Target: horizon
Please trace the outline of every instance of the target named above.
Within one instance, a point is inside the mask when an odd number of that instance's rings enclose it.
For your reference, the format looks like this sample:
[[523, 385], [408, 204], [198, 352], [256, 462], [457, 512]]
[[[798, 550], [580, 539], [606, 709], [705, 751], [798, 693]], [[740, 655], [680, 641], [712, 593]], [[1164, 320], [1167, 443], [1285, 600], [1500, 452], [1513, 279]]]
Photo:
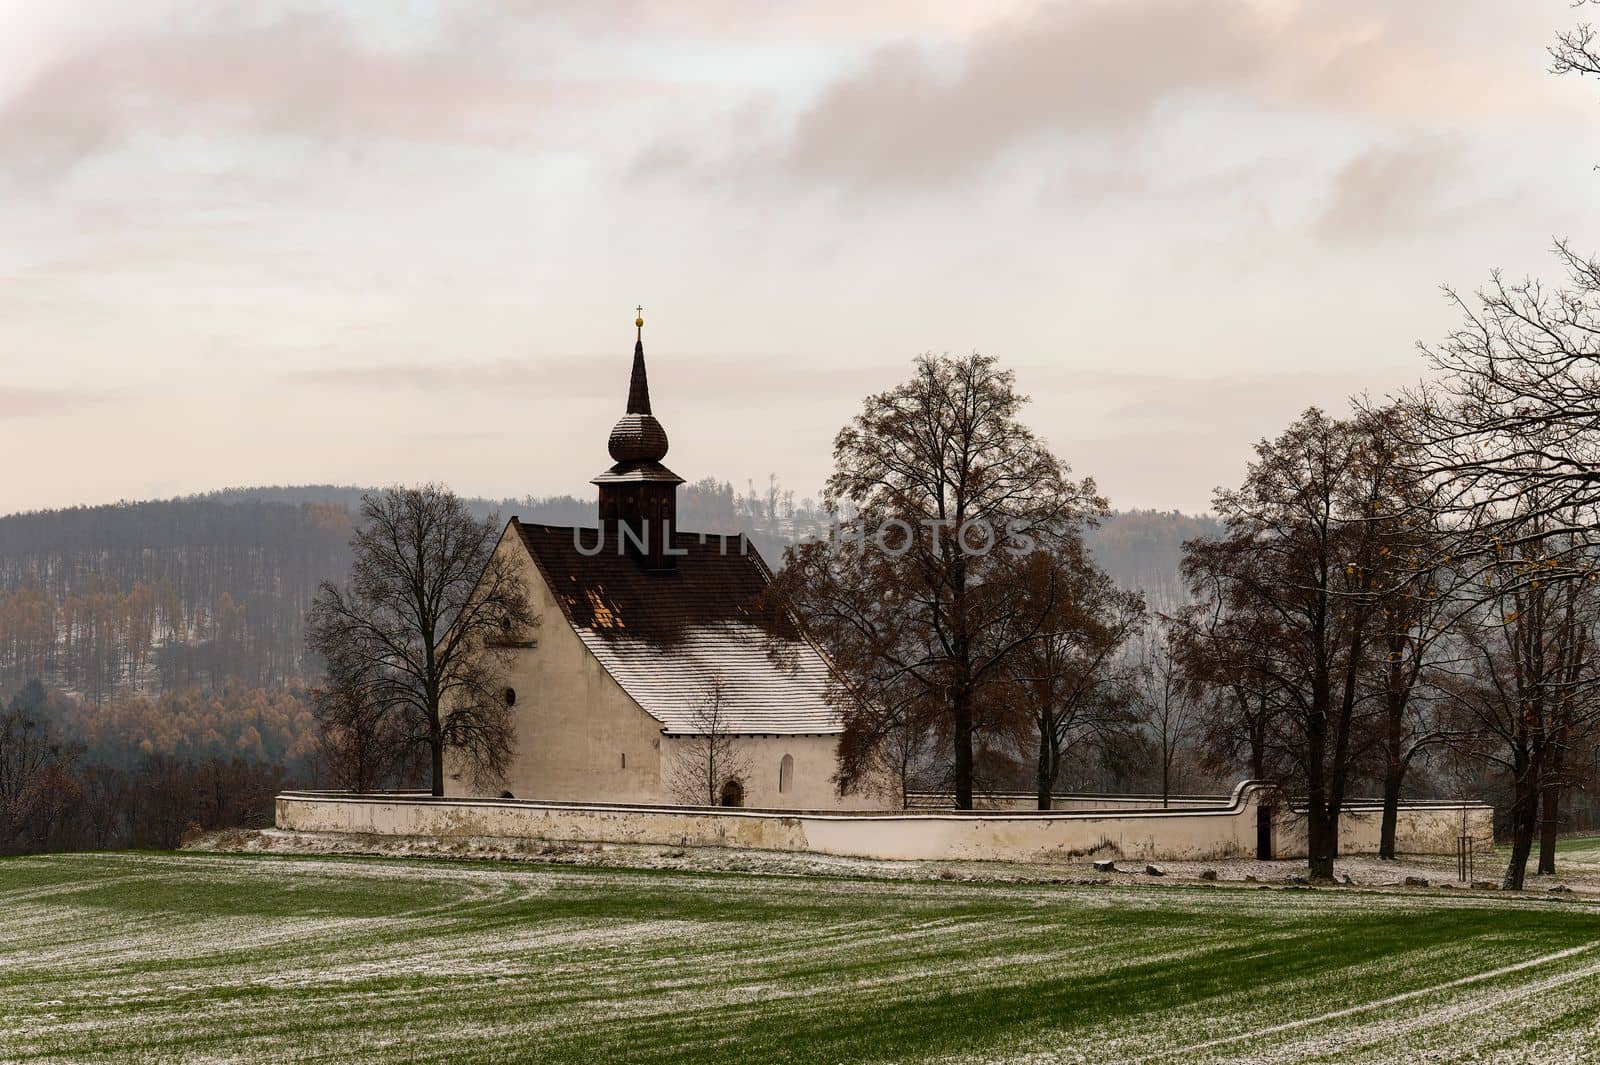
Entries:
[[[0, 512], [0, 520], [33, 515], [153, 504], [208, 501], [220, 496], [275, 492], [307, 492], [322, 489], [338, 492], [379, 493], [393, 485], [307, 483], [303, 484], [235, 485], [174, 495], [75, 503], [62, 506]], [[504, 507], [524, 504], [537, 506], [566, 501], [589, 503], [591, 499], [569, 493], [552, 493], [538, 496], [490, 496], [459, 494], [463, 502]], [[1167, 515], [1198, 520], [1216, 520], [1213, 511], [1192, 512], [1160, 507], [1113, 507], [1107, 512], [1110, 517], [1138, 513]], [[740, 485], [731, 479], [711, 477], [719, 483], [731, 485], [737, 495]], [[509, 511], [501, 516], [508, 519], [519, 515]], [[778, 482], [780, 486], [785, 484], [780, 476]], [[694, 487], [691, 481], [684, 488]]]

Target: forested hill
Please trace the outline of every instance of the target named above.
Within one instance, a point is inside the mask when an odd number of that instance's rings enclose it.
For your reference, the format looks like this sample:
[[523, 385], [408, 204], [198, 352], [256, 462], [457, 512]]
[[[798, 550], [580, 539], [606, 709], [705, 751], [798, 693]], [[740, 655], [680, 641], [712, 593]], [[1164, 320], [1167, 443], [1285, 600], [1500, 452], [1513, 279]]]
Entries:
[[1088, 540], [1096, 561], [1123, 587], [1144, 590], [1151, 611], [1170, 612], [1188, 600], [1180, 574], [1183, 543], [1192, 539], [1213, 538], [1223, 535], [1221, 523], [1210, 515], [1192, 516], [1173, 511], [1133, 510], [1115, 513], [1088, 536]]
[[[250, 687], [275, 688], [305, 674], [304, 617], [319, 582], [342, 579], [348, 571], [352, 514], [364, 489], [324, 485], [227, 490], [202, 496], [0, 516], [0, 690], [13, 689], [34, 676], [96, 705], [116, 692], [164, 693], [199, 687], [217, 688], [230, 678]], [[1154, 610], [1168, 610], [1183, 598], [1178, 569], [1182, 541], [1217, 532], [1215, 521], [1168, 512], [1134, 511], [1114, 515], [1090, 536], [1095, 555], [1120, 584], [1144, 589]], [[773, 480], [738, 493], [730, 483], [707, 480], [684, 486], [679, 510], [684, 527], [722, 532], [749, 531], [765, 556], [777, 563], [784, 543], [817, 520], [809, 500], [797, 501]], [[556, 524], [588, 525], [593, 519], [593, 501], [562, 497], [470, 501], [475, 511]]]

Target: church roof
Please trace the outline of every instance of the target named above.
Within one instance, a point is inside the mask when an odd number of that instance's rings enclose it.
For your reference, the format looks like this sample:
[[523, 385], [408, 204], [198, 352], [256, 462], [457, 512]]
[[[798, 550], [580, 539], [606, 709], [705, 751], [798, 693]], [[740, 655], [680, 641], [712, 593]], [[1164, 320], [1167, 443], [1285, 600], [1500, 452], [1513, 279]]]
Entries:
[[715, 676], [723, 678], [721, 713], [726, 731], [743, 734], [830, 734], [842, 731], [839, 711], [826, 699], [832, 670], [820, 651], [804, 637], [791, 616], [762, 599], [771, 574], [754, 548], [731, 536], [674, 532], [673, 547], [684, 552], [670, 572], [650, 572], [608, 542], [600, 552], [586, 556], [578, 548], [593, 550], [599, 530], [522, 523], [512, 521], [568, 621], [591, 653], [639, 706], [662, 724], [665, 734], [704, 733], [708, 687]]

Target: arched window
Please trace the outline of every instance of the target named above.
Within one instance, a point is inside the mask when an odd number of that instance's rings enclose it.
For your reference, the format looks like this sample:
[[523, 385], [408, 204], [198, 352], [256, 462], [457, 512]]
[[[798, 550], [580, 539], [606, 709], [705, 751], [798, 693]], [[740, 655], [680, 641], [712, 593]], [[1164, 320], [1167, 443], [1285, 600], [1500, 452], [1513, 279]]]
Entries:
[[514, 706], [517, 699], [517, 694], [514, 688], [510, 687], [506, 687], [502, 692], [504, 701], [507, 706]]
[[778, 790], [780, 794], [788, 794], [791, 790], [793, 781], [794, 763], [792, 755], [784, 754], [780, 762], [778, 778]]
[[744, 789], [742, 783], [736, 778], [725, 782], [720, 793], [720, 805], [724, 807], [742, 807], [744, 803]]

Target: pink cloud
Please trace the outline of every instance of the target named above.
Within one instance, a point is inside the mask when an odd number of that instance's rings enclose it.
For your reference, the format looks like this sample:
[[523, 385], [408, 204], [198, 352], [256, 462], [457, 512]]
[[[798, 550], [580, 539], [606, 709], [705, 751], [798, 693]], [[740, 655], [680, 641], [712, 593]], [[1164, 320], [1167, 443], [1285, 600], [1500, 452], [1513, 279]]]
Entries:
[[[1497, 33], [1529, 25], [1496, 6], [1428, 0], [1412, 6], [1350, 0], [1266, 4], [1241, 0], [1093, 0], [1043, 5], [982, 27], [953, 45], [903, 36], [872, 50], [863, 64], [825, 86], [788, 133], [746, 152], [745, 168], [858, 187], [941, 186], [990, 170], [1012, 150], [1034, 143], [1089, 137], [1116, 139], [1147, 130], [1176, 103], [1207, 99], [1258, 110], [1333, 116], [1369, 123], [1480, 124], [1509, 116], [1522, 120], [1531, 100], [1549, 100], [1555, 91], [1539, 73], [1539, 62], [1512, 68]], [[1432, 32], [1434, 20], [1471, 27], [1477, 34]], [[659, 146], [651, 150], [683, 160], [695, 154], [682, 146], [668, 154]]]
[[13, 419], [59, 415], [98, 405], [116, 398], [113, 394], [97, 389], [40, 388], [0, 386], [0, 418]]
[[520, 16], [562, 22], [613, 40], [618, 34], [715, 39], [806, 38], [819, 40], [848, 41], [903, 34], [911, 28], [923, 33], [966, 35], [1015, 10], [1032, 6], [1030, 0], [942, 0], [934, 5], [922, 0], [876, 0], [868, 5], [850, 0], [808, 0], [804, 4], [785, 0], [495, 0], [497, 9]]
[[50, 178], [87, 157], [142, 132], [249, 132], [267, 135], [388, 138], [449, 143], [527, 143], [551, 117], [669, 88], [610, 76], [588, 79], [540, 75], [537, 62], [514, 68], [451, 49], [404, 51], [381, 48], [359, 41], [342, 21], [303, 15], [264, 26], [183, 32], [146, 26], [112, 35], [81, 38], [66, 47], [0, 104], [0, 168]]
[[1322, 235], [1335, 240], [1354, 240], [1401, 232], [1412, 239], [1438, 215], [1436, 200], [1468, 163], [1461, 143], [1422, 137], [1405, 145], [1372, 147], [1352, 158], [1335, 176], [1329, 201], [1315, 224]]

